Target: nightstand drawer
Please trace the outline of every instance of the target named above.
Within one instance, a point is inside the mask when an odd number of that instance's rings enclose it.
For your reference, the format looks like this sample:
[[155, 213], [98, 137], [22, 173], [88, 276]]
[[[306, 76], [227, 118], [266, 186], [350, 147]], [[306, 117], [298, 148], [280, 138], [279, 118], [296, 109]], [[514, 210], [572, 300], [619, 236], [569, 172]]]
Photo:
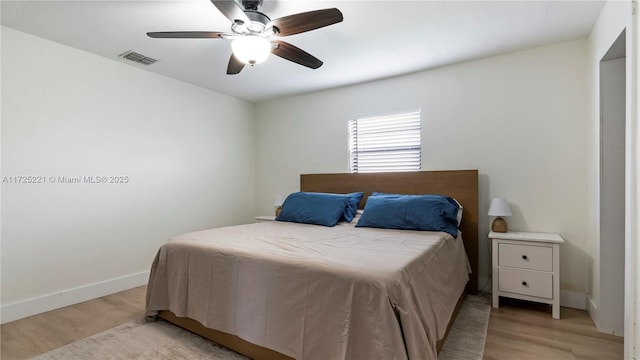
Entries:
[[499, 266], [503, 266], [544, 271], [553, 271], [553, 251], [552, 247], [511, 244], [500, 243], [498, 252], [499, 254]]
[[499, 291], [527, 295], [549, 299], [553, 299], [553, 274], [512, 269], [500, 268], [499, 271], [499, 283], [498, 285]]

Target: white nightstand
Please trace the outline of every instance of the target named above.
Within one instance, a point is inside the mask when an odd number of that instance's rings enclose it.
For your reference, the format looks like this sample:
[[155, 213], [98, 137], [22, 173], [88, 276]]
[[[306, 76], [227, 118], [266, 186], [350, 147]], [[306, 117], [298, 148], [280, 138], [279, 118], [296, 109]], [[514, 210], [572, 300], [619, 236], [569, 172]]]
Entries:
[[493, 286], [492, 285], [493, 307], [498, 309], [500, 296], [551, 304], [552, 308], [552, 315], [554, 319], [560, 319], [560, 296], [559, 291], [560, 245], [565, 241], [557, 234], [521, 232], [508, 232], [504, 233], [490, 232], [489, 236], [492, 240]]
[[258, 216], [254, 217], [254, 218], [256, 222], [260, 222], [275, 221], [275, 218], [277, 217], [270, 215], [260, 215], [262, 216]]

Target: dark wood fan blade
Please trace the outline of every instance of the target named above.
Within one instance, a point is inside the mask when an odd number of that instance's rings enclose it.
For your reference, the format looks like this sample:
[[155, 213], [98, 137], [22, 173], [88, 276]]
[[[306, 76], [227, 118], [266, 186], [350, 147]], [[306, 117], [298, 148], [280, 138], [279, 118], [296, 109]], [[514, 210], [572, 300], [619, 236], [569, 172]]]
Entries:
[[152, 38], [221, 38], [221, 35], [226, 34], [221, 32], [199, 31], [176, 31], [174, 32], [148, 32], [147, 35]]
[[343, 14], [336, 8], [332, 8], [330, 9], [316, 10], [287, 16], [276, 19], [271, 22], [272, 25], [277, 28], [279, 36], [287, 36], [304, 32], [316, 29], [337, 23], [343, 21]]
[[312, 55], [297, 47], [286, 42], [277, 40], [272, 42], [272, 43], [276, 45], [272, 52], [275, 55], [288, 60], [307, 67], [314, 69], [316, 69], [323, 65], [323, 62]]
[[245, 65], [244, 63], [239, 60], [232, 54], [229, 60], [227, 71], [228, 76], [229, 75], [238, 74], [242, 70]]
[[231, 0], [211, 0], [214, 6], [226, 17], [233, 23], [237, 20], [241, 21], [244, 23], [250, 23], [249, 19], [246, 15], [243, 10], [235, 1]]

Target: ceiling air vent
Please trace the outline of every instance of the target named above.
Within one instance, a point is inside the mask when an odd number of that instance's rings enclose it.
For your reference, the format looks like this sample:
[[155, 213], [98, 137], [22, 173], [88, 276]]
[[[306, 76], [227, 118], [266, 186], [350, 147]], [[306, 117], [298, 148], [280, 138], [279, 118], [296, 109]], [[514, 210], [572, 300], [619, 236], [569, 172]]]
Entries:
[[143, 55], [133, 51], [130, 50], [118, 56], [138, 63], [140, 63], [146, 65], [150, 65], [156, 62], [157, 60]]

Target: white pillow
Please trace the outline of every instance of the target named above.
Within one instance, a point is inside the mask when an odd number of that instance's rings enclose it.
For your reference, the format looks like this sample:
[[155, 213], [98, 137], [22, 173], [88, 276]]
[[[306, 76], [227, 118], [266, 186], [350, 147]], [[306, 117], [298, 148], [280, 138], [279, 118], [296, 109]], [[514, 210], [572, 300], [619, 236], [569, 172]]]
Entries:
[[454, 198], [454, 201], [458, 204], [459, 208], [457, 214], [457, 222], [459, 228], [462, 218], [463, 212], [463, 208], [461, 204]]

